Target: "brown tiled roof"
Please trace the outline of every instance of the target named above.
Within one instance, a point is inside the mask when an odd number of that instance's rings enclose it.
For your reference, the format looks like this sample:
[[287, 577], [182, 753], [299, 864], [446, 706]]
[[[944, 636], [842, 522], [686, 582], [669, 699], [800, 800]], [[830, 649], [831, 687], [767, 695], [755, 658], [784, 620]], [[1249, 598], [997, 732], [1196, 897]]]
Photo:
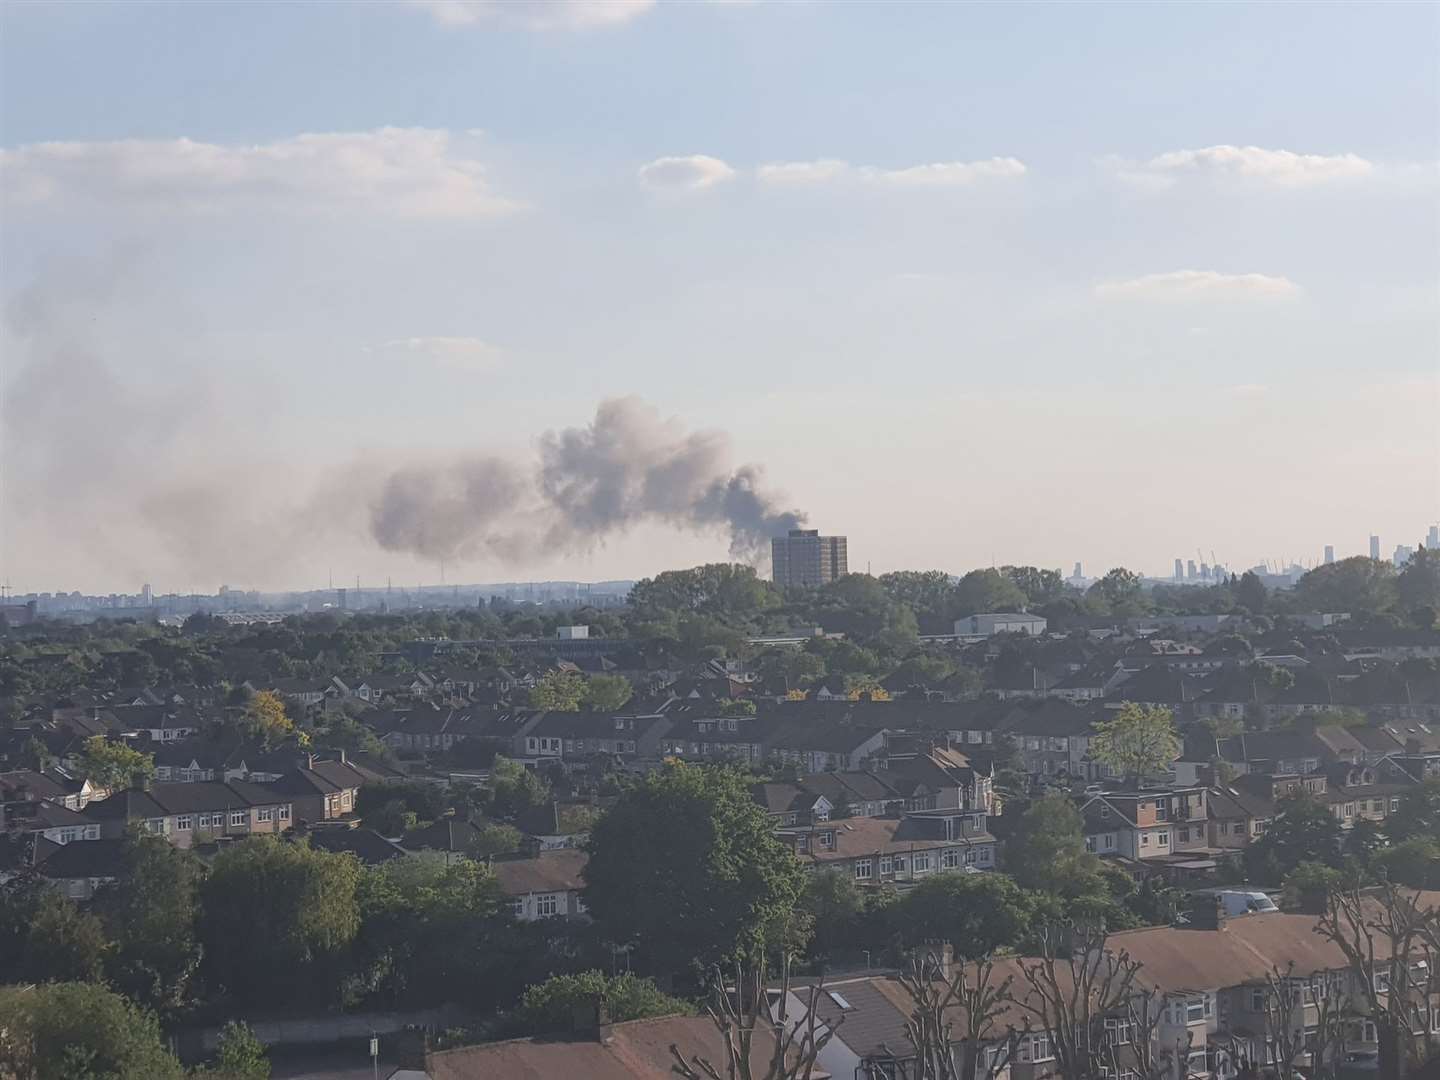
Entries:
[[532, 893], [574, 891], [583, 888], [582, 870], [588, 861], [587, 853], [576, 849], [559, 849], [528, 858], [494, 860], [492, 866], [505, 895], [513, 897]]

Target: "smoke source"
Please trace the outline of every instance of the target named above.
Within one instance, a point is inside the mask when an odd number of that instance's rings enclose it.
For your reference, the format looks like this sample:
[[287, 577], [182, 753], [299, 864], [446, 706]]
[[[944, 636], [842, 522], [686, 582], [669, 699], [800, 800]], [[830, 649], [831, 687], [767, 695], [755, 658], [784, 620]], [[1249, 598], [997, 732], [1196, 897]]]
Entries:
[[538, 441], [538, 460], [528, 467], [500, 458], [470, 456], [429, 466], [409, 466], [386, 475], [370, 508], [372, 538], [385, 549], [440, 561], [490, 556], [512, 562], [591, 549], [608, 537], [648, 521], [699, 531], [727, 531], [732, 557], [753, 559], [771, 538], [803, 523], [804, 514], [776, 506], [775, 497], [760, 488], [760, 470], [754, 466], [730, 467], [728, 437], [715, 431], [687, 432], [636, 397], [602, 401], [590, 425], [545, 433]]

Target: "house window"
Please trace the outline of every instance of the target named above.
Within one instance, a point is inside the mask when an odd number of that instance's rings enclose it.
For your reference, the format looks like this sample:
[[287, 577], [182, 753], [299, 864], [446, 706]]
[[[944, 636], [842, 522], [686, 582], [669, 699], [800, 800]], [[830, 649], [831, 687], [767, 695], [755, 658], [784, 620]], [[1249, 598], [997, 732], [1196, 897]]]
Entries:
[[829, 850], [833, 850], [835, 845], [835, 833], [828, 831], [819, 833], [819, 844], [822, 849]]
[[1388, 971], [1375, 971], [1373, 978], [1374, 989], [1378, 992], [1388, 992], [1390, 988], [1390, 975]]
[[524, 912], [524, 902], [523, 898], [518, 898], [510, 901], [510, 908], [512, 917], [519, 918], [523, 916]]
[[347, 789], [342, 794], [342, 805], [345, 809], [349, 809], [352, 805], [352, 801], [353, 795], [352, 791]]
[[194, 820], [192, 815], [181, 815], [176, 818], [176, 829], [179, 831], [192, 831]]
[[1254, 1013], [1262, 1013], [1265, 1011], [1267, 994], [1265, 989], [1261, 988], [1252, 988], [1250, 991], [1250, 1011]]
[[1167, 820], [1168, 810], [1167, 802], [1162, 800], [1157, 800], [1155, 804], [1155, 815], [1157, 821], [1163, 821]]
[[906, 857], [902, 855], [896, 855], [894, 858], [894, 868], [897, 873], [902, 873], [906, 870], [907, 862]]
[[913, 870], [916, 872], [929, 871], [931, 868], [931, 856], [927, 853], [913, 855]]
[[947, 850], [942, 855], [942, 868], [947, 869], [955, 869], [960, 865], [959, 852], [952, 850]]
[[1390, 812], [1397, 812], [1399, 809], [1399, 798], [1390, 798]]
[[977, 851], [974, 849], [966, 849], [964, 856], [964, 861], [965, 865], [970, 866], [975, 864], [977, 860]]
[[1131, 1043], [1133, 1038], [1133, 1026], [1130, 1021], [1117, 1018], [1107, 1018], [1104, 1022], [1108, 1042], [1112, 1045], [1127, 1045]]
[[854, 865], [854, 874], [856, 879], [861, 880], [867, 880], [871, 878], [873, 869], [872, 859], [858, 859]]
[[1187, 1024], [1199, 1023], [1204, 1020], [1209, 1011], [1207, 998], [1188, 1000], [1184, 1006], [1184, 1019]]
[[1049, 1035], [1044, 1033], [1030, 1036], [1028, 1042], [1029, 1060], [1033, 1063], [1043, 1062], [1053, 1060], [1054, 1056]]
[[244, 810], [232, 810], [229, 815], [229, 823], [231, 827], [243, 827], [246, 823], [248, 813]]
[[291, 807], [288, 805], [283, 805], [278, 808], [278, 819], [281, 821], [286, 821], [290, 820], [291, 811]]
[[270, 822], [274, 820], [275, 811], [274, 808], [260, 808], [257, 813], [258, 822]]
[[983, 847], [978, 850], [978, 862], [988, 864], [992, 862], [992, 848], [988, 847]]
[[1103, 846], [1105, 850], [1110, 850], [1114, 848], [1115, 844], [1115, 838], [1114, 834], [1106, 834], [1103, 839]]
[[198, 817], [198, 828], [203, 829], [207, 829], [211, 827], [211, 815], [207, 814], [200, 814]]
[[1140, 833], [1140, 846], [1149, 846], [1150, 840], [1149, 834], [1145, 833]]
[[163, 834], [165, 831], [165, 819], [150, 819], [145, 822], [145, 827], [147, 831], [153, 834]]
[[810, 838], [808, 834], [803, 834], [798, 837], [798, 851], [803, 854], [809, 853], [810, 849]]
[[893, 873], [893, 865], [894, 861], [892, 857], [888, 856], [881, 856], [879, 860], [879, 873], [883, 876], [889, 875]]
[[1178, 830], [1177, 841], [1181, 843], [1189, 842], [1190, 838], [1190, 830], [1187, 828], [1182, 828]]
[[536, 914], [541, 917], [556, 916], [559, 912], [559, 897], [555, 894], [542, 894], [536, 897]]
[[1160, 831], [1157, 835], [1157, 841], [1158, 845], [1163, 847], [1169, 845], [1169, 831]]
[[1094, 836], [1085, 836], [1085, 851], [1089, 853], [1094, 853], [1096, 850], [1096, 844]]

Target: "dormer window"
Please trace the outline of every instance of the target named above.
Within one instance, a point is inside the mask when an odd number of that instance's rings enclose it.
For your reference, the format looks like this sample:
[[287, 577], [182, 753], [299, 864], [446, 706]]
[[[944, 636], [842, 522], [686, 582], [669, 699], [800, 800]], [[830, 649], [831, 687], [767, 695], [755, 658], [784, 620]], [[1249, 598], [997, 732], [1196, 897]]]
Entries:
[[827, 830], [818, 834], [820, 847], [827, 850], [833, 850], [835, 843], [835, 832]]

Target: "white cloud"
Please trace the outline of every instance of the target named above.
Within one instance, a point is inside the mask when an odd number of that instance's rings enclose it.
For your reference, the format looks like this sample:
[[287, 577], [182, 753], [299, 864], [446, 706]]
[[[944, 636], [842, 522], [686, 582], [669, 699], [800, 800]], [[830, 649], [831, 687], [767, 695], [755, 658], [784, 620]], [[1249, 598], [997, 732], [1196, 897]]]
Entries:
[[1298, 285], [1284, 277], [1256, 273], [1240, 274], [1226, 274], [1213, 271], [1183, 270], [1173, 272], [1152, 274], [1131, 279], [1099, 283], [1094, 291], [1098, 298], [1165, 302], [1225, 300], [1270, 300], [1296, 298], [1302, 291]]
[[736, 171], [722, 160], [708, 155], [697, 155], [661, 157], [642, 166], [638, 172], [640, 180], [647, 186], [655, 188], [698, 190], [708, 188], [733, 178]]
[[1105, 159], [1105, 164], [1121, 179], [1139, 187], [1167, 188], [1188, 176], [1237, 177], [1260, 183], [1286, 187], [1301, 187], [1370, 176], [1377, 167], [1370, 161], [1351, 153], [1328, 155], [1299, 153], [1248, 146], [1218, 145], [1199, 149], [1185, 149], [1168, 152], [1139, 162], [1116, 158]]
[[782, 162], [763, 165], [756, 171], [759, 182], [780, 186], [798, 186], [818, 184], [856, 177], [868, 182], [907, 187], [938, 187], [964, 185], [985, 178], [1005, 178], [1022, 176], [1028, 171], [1023, 163], [1012, 157], [997, 157], [973, 162], [943, 162], [889, 170], [871, 166], [853, 166], [839, 159], [822, 159], [806, 162]]
[[536, 31], [578, 31], [622, 24], [643, 15], [654, 6], [655, 0], [411, 0], [412, 4], [427, 11], [437, 23], [449, 27], [462, 27], [483, 24], [508, 25]]
[[847, 162], [836, 159], [820, 159], [807, 162], [781, 162], [762, 165], [756, 171], [758, 181], [779, 186], [801, 186], [828, 182], [847, 175], [851, 168]]
[[303, 134], [264, 144], [235, 146], [176, 139], [36, 143], [0, 152], [0, 182], [9, 198], [26, 203], [86, 204], [166, 211], [221, 213], [248, 208], [306, 213], [362, 213], [401, 218], [466, 219], [497, 215], [520, 207], [491, 191], [484, 164], [459, 147], [449, 131], [426, 129], [383, 128], [368, 132]]
[[478, 338], [467, 337], [426, 336], [391, 340], [365, 349], [397, 357], [405, 357], [433, 362], [443, 366], [472, 371], [486, 371], [494, 369], [504, 357], [499, 348]]
[[861, 170], [861, 175], [867, 180], [908, 187], [930, 187], [964, 185], [983, 178], [1008, 178], [1022, 176], [1027, 172], [1026, 165], [1012, 157], [996, 157], [976, 162], [948, 162], [928, 164], [893, 170], [886, 170], [870, 167]]

